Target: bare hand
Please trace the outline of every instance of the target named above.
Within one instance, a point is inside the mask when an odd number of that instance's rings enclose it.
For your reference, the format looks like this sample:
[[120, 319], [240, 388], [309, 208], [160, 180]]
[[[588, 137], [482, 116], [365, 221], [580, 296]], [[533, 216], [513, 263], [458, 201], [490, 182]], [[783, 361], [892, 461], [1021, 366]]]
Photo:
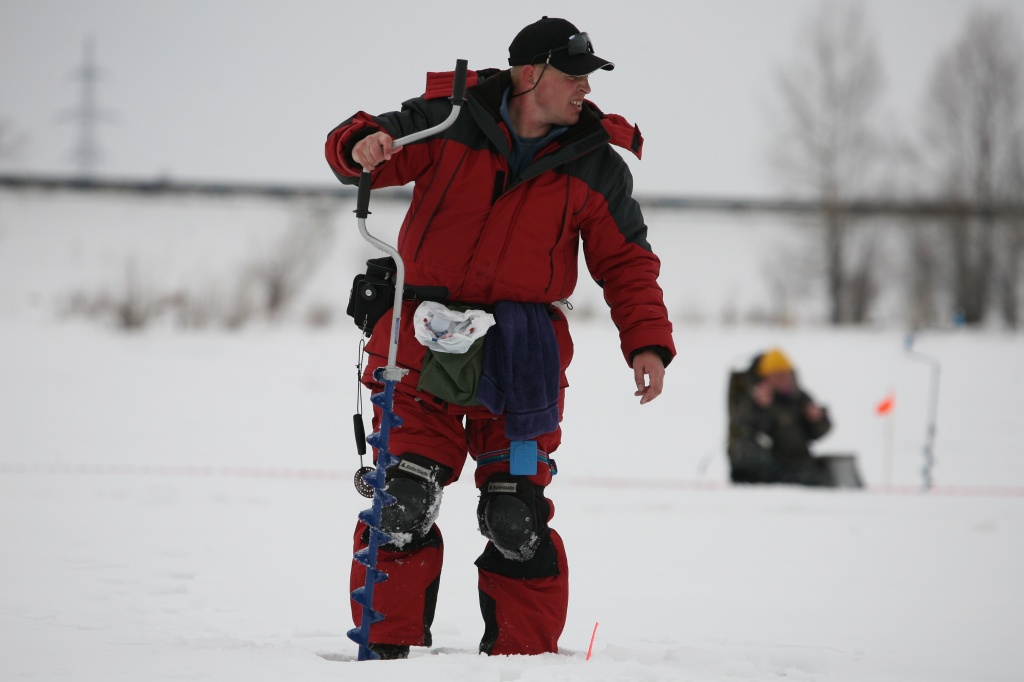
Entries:
[[[652, 401], [662, 393], [665, 373], [665, 368], [661, 357], [655, 351], [644, 351], [634, 356], [632, 363], [637, 390], [633, 395], [641, 397], [640, 404], [642, 405]], [[649, 377], [649, 381], [644, 378]]]
[[392, 155], [401, 151], [401, 147], [393, 147], [393, 140], [386, 132], [380, 131], [370, 135], [356, 143], [352, 150], [353, 160], [367, 171], [371, 171], [384, 162], [391, 159]]
[[813, 423], [819, 422], [824, 416], [824, 412], [822, 408], [812, 403], [808, 403], [804, 409], [805, 418], [810, 422]]

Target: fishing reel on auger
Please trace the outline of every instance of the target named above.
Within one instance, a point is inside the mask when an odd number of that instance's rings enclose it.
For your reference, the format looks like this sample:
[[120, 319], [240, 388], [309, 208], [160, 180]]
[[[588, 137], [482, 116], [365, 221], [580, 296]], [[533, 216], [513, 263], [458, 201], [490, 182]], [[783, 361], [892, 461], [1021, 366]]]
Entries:
[[359, 348], [360, 361], [357, 365], [357, 413], [353, 415], [353, 421], [357, 452], [360, 459], [360, 466], [355, 473], [353, 479], [355, 488], [360, 495], [367, 498], [373, 498], [375, 489], [365, 478], [374, 471], [374, 467], [365, 465], [363, 459], [366, 454], [366, 448], [367, 440], [362, 415], [362, 395], [361, 386], [358, 386], [361, 376], [361, 358], [363, 345], [361, 341]]
[[[359, 361], [356, 366], [357, 396], [357, 410], [353, 417], [353, 424], [357, 450], [360, 460], [360, 465], [353, 477], [354, 488], [362, 497], [373, 499], [378, 489], [376, 475], [382, 454], [380, 441], [381, 431], [374, 432], [368, 438], [365, 433], [362, 410], [362, 356], [364, 343], [361, 339], [359, 346]], [[390, 410], [391, 402], [385, 403], [385, 393], [371, 394], [371, 402], [390, 414], [388, 421], [388, 430], [401, 427], [401, 419]], [[367, 451], [367, 443], [378, 450], [378, 466], [370, 466], [365, 464], [363, 459]], [[396, 381], [400, 381], [406, 370], [397, 370], [401, 373]], [[390, 463], [382, 467], [387, 470]], [[389, 368], [381, 368], [378, 373], [384, 370]], [[382, 421], [381, 430], [385, 429]], [[387, 450], [385, 444], [382, 450]]]
[[[357, 402], [358, 410], [353, 420], [361, 466], [354, 476], [354, 485], [360, 494], [373, 500], [371, 508], [359, 512], [358, 519], [368, 527], [368, 546], [353, 555], [353, 560], [364, 566], [366, 573], [364, 585], [352, 591], [352, 600], [362, 607], [360, 626], [349, 631], [347, 636], [359, 645], [358, 660], [377, 660], [380, 656], [369, 648], [371, 625], [384, 619], [384, 615], [373, 609], [374, 589], [376, 584], [387, 580], [387, 574], [377, 569], [378, 548], [392, 540], [381, 528], [382, 509], [395, 503], [396, 499], [385, 491], [386, 469], [398, 463], [399, 458], [389, 453], [388, 444], [391, 429], [401, 427], [401, 419], [393, 411], [395, 386], [409, 370], [397, 367], [397, 352], [401, 315], [401, 298], [397, 296], [392, 307], [392, 322], [387, 365], [374, 371], [374, 379], [384, 386], [384, 391], [371, 395], [370, 401], [380, 410], [379, 429], [366, 438], [363, 426], [361, 405], [361, 386]], [[360, 233], [366, 240], [392, 258], [395, 265], [393, 276], [387, 278], [396, 292], [404, 291], [405, 266], [397, 249], [370, 235], [366, 227], [371, 186], [371, 172], [364, 170], [360, 175], [356, 211]], [[467, 77], [467, 60], [457, 60], [454, 76], [451, 112], [445, 121], [428, 129], [393, 140], [394, 148], [435, 135], [451, 126], [457, 118], [463, 104]], [[354, 285], [352, 305], [363, 303], [379, 305], [377, 290], [358, 297]], [[377, 450], [376, 467], [371, 467], [363, 464], [367, 443]], [[368, 318], [361, 321], [357, 317], [357, 324], [361, 323], [364, 335], [369, 331]], [[357, 379], [361, 378], [362, 338], [359, 349], [360, 359]]]

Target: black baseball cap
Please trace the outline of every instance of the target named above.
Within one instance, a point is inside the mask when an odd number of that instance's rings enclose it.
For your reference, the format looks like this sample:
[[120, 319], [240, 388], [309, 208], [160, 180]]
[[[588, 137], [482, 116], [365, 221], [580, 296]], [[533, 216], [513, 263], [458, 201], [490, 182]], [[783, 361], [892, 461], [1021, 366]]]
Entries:
[[571, 76], [580, 76], [587, 75], [600, 69], [609, 70], [614, 69], [614, 64], [595, 55], [593, 46], [587, 33], [581, 32], [570, 22], [564, 19], [545, 17], [523, 28], [515, 37], [509, 47], [509, 65], [514, 66], [546, 62], [557, 69]]

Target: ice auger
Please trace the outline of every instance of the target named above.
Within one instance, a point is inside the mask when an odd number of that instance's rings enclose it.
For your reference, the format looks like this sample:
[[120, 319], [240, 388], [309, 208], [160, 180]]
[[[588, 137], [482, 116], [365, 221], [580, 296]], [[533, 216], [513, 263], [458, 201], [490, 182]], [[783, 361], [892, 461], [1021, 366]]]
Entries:
[[[357, 517], [369, 528], [369, 539], [367, 548], [355, 552], [353, 560], [366, 567], [365, 585], [352, 591], [352, 599], [362, 607], [361, 625], [348, 632], [348, 637], [359, 645], [358, 660], [375, 660], [380, 657], [369, 648], [371, 626], [384, 619], [383, 614], [373, 609], [374, 589], [376, 584], [387, 580], [387, 574], [377, 569], [378, 547], [392, 540], [380, 527], [383, 507], [396, 503], [395, 498], [384, 491], [386, 469], [398, 462], [399, 458], [390, 453], [388, 447], [390, 430], [401, 426], [401, 418], [392, 410], [395, 386], [409, 370], [397, 367], [397, 353], [405, 272], [404, 263], [397, 249], [371, 235], [366, 227], [371, 186], [371, 173], [364, 170], [361, 174], [358, 189], [356, 214], [361, 235], [374, 246], [394, 258], [397, 268], [395, 279], [395, 303], [392, 309], [391, 332], [387, 366], [379, 368], [374, 372], [374, 379], [384, 385], [383, 392], [373, 394], [369, 400], [381, 410], [380, 429], [365, 439], [377, 452], [376, 466], [363, 475], [362, 480], [373, 493], [372, 508], [361, 511]], [[467, 60], [457, 60], [452, 97], [452, 110], [447, 119], [438, 125], [394, 140], [392, 146], [397, 147], [432, 136], [450, 127], [458, 116], [464, 101], [467, 72]]]

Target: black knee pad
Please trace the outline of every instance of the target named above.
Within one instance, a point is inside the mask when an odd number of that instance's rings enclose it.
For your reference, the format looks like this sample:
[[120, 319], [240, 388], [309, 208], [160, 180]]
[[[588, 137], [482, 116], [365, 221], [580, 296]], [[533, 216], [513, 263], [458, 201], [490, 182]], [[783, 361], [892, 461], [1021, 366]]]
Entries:
[[384, 490], [397, 499], [394, 504], [383, 507], [381, 517], [381, 529], [393, 537], [389, 545], [398, 548], [404, 548], [406, 544], [420, 540], [427, 536], [438, 515], [443, 486], [451, 478], [452, 470], [425, 457], [408, 453], [401, 456], [399, 463], [388, 468]]
[[505, 558], [516, 561], [528, 561], [534, 556], [538, 548], [546, 538], [548, 528], [547, 523], [550, 508], [543, 494], [543, 488], [533, 483], [526, 477], [502, 473], [491, 476], [483, 485], [477, 512], [479, 529], [482, 535], [489, 539]]

